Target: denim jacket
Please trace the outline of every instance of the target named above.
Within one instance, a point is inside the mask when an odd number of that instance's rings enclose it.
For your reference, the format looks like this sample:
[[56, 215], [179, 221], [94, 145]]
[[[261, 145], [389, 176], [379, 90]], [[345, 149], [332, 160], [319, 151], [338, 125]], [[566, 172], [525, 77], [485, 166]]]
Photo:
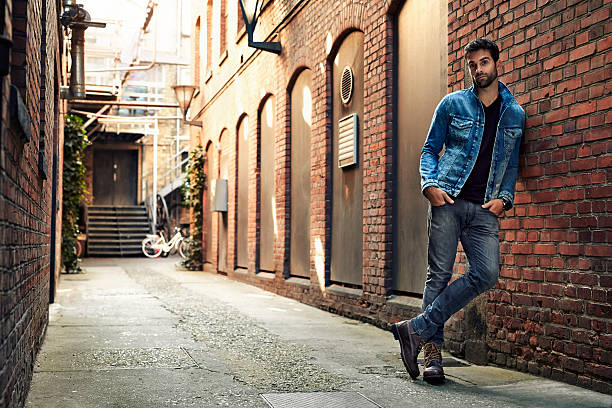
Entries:
[[[484, 130], [484, 108], [473, 87], [446, 95], [441, 101], [436, 109], [420, 158], [421, 189], [423, 193], [428, 186], [437, 186], [454, 198], [458, 195], [472, 170], [477, 158]], [[506, 86], [498, 81], [502, 101], [484, 202], [497, 198], [506, 197], [513, 203], [515, 183], [517, 178], [519, 150], [525, 122], [525, 113]], [[439, 155], [444, 145], [445, 150], [440, 158]]]

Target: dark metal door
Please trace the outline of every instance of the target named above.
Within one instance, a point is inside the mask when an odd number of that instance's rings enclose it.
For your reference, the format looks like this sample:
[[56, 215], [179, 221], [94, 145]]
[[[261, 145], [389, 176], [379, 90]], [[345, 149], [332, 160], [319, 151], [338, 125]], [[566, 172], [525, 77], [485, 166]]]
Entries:
[[137, 201], [138, 159], [138, 154], [137, 150], [94, 150], [93, 202], [97, 205], [135, 205]]
[[[223, 271], [227, 271], [228, 234], [228, 221], [227, 212], [219, 212], [218, 241], [218, 270]], [[220, 176], [219, 174], [220, 179], [229, 180], [229, 153], [227, 144], [228, 142], [228, 137], [226, 129], [222, 134], [220, 138], [221, 154], [219, 168]]]
[[447, 93], [447, 16], [446, 3], [440, 1], [438, 7], [432, 8], [432, 3], [428, 0], [415, 0], [405, 3], [398, 17], [398, 67], [397, 71], [398, 88], [396, 154], [396, 194], [394, 202], [394, 253], [393, 284], [394, 290], [412, 293], [423, 293], [427, 267], [427, 217], [428, 205], [420, 190], [419, 164], [421, 149], [425, 140], [434, 110], [441, 98]]
[[310, 70], [305, 70], [300, 74], [293, 87], [291, 94], [291, 219], [290, 254], [290, 272], [291, 276], [309, 277], [310, 265], [310, 206], [311, 136], [312, 99], [311, 94], [312, 74]]
[[260, 258], [260, 270], [267, 271], [274, 271], [274, 247], [276, 231], [275, 206], [275, 187], [274, 158], [275, 154], [274, 119], [274, 97], [270, 96], [266, 101], [260, 114], [260, 131], [261, 165], [260, 228], [259, 254]]
[[[332, 162], [333, 174], [331, 275], [332, 281], [361, 286], [363, 278], [362, 258], [363, 202], [363, 175], [362, 171], [363, 159], [363, 68], [363, 32], [353, 32], [343, 42], [333, 63], [333, 158]], [[358, 120], [357, 163], [349, 167], [338, 168], [338, 152], [339, 120], [351, 114], [357, 114]], [[346, 66], [351, 68], [354, 76], [352, 97], [347, 104], [342, 102], [340, 92], [341, 76]]]
[[206, 218], [205, 221], [205, 259], [207, 263], [214, 263], [213, 250], [213, 218], [214, 214], [212, 206], [214, 198], [213, 193], [213, 185], [214, 181], [217, 177], [214, 173], [214, 161], [212, 144], [209, 144], [205, 152], [207, 189], [205, 194], [206, 196], [204, 212]]
[[248, 121], [248, 117], [244, 117], [239, 125], [237, 134], [238, 142], [238, 186], [236, 239], [237, 251], [236, 259], [238, 267], [244, 268], [248, 268], [248, 191], [249, 169]]

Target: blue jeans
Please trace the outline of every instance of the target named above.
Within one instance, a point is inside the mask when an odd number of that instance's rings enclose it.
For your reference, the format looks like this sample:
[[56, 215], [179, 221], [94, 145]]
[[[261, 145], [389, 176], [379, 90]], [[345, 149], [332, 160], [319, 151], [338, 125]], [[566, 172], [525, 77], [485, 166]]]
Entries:
[[[412, 327], [422, 339], [442, 345], [444, 324], [452, 315], [460, 310], [478, 295], [493, 287], [497, 282], [499, 270], [499, 241], [498, 232], [499, 226], [497, 216], [487, 209], [483, 209], [481, 205], [455, 198], [454, 203], [430, 208], [429, 220], [428, 269], [423, 299], [422, 313], [411, 320]], [[452, 276], [458, 241], [460, 239], [468, 261], [468, 272], [448, 285]]]

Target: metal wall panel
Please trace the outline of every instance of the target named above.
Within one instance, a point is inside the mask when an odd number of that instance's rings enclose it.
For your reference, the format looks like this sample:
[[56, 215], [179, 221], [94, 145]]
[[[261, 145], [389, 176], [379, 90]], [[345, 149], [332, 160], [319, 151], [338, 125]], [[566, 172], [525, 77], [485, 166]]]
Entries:
[[[333, 172], [332, 227], [331, 270], [331, 281], [361, 286], [363, 278], [362, 258], [363, 204], [363, 75], [364, 68], [363, 59], [363, 32], [352, 32], [343, 42], [333, 63], [333, 83], [332, 87], [333, 101], [333, 158], [332, 162]], [[358, 161], [354, 166], [338, 168], [338, 120], [352, 114], [358, 114]], [[342, 71], [346, 66], [350, 66], [354, 74], [353, 94], [348, 104], [341, 103], [340, 88]]]
[[[228, 212], [221, 212], [219, 215], [218, 238], [218, 270], [223, 271], [227, 271], [228, 233]], [[220, 137], [221, 154], [219, 168], [219, 178], [222, 179], [229, 180], [229, 153], [227, 145], [228, 141], [228, 134], [227, 130], [224, 130]]]
[[413, 293], [423, 293], [427, 268], [427, 218], [428, 204], [420, 189], [419, 165], [421, 149], [425, 140], [435, 108], [447, 91], [447, 2], [439, 2], [435, 8], [430, 0], [412, 0], [405, 3], [398, 17], [398, 47], [397, 76], [398, 86], [396, 152], [395, 162], [396, 192], [394, 203], [394, 251], [393, 286], [395, 290]]
[[237, 248], [236, 263], [237, 267], [248, 268], [248, 192], [249, 170], [249, 156], [248, 133], [248, 117], [244, 117], [238, 128], [238, 182], [237, 223], [236, 244]]
[[274, 128], [275, 116], [274, 97], [270, 96], [265, 103], [260, 114], [261, 172], [260, 219], [259, 266], [260, 270], [267, 271], [274, 271], [274, 248], [276, 227], [275, 210], [275, 175], [274, 171], [275, 159], [275, 141]]
[[213, 210], [213, 201], [214, 197], [212, 184], [214, 179], [216, 179], [216, 175], [214, 172], [214, 157], [212, 144], [209, 144], [206, 149], [205, 156], [206, 175], [207, 189], [205, 193], [206, 197], [205, 204], [204, 213], [206, 217], [205, 222], [205, 236], [204, 240], [205, 246], [205, 261], [208, 263], [214, 263], [213, 248], [213, 218], [216, 214]]
[[298, 76], [291, 93], [291, 225], [290, 248], [290, 275], [309, 278], [310, 264], [310, 227], [311, 149], [312, 83], [312, 74], [311, 70], [305, 70]]

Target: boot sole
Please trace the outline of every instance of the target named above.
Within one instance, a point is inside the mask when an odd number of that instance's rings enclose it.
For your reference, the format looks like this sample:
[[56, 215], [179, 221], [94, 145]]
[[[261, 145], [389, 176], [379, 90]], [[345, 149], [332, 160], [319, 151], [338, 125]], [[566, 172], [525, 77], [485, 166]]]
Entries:
[[430, 376], [425, 376], [425, 373], [423, 376], [423, 380], [433, 385], [439, 385], [445, 383], [445, 378], [444, 374], [440, 375]]

